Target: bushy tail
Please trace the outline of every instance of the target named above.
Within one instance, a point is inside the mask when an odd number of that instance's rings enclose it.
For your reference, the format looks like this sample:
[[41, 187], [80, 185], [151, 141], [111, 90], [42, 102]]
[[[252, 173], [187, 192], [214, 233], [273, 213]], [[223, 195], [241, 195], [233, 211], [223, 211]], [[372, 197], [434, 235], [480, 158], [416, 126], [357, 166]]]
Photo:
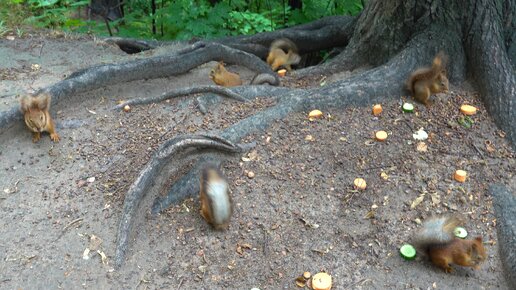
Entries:
[[415, 247], [422, 249], [428, 248], [428, 246], [444, 244], [451, 242], [454, 238], [454, 229], [462, 223], [462, 221], [459, 217], [455, 216], [442, 216], [440, 217], [433, 217], [429, 219], [424, 222], [422, 227], [415, 235], [412, 242]]
[[416, 81], [423, 80], [429, 80], [437, 78], [441, 74], [446, 74], [445, 68], [448, 61], [447, 55], [441, 50], [434, 58], [432, 62], [432, 67], [422, 68], [418, 69], [412, 73], [405, 84], [408, 91], [412, 93], [414, 92], [414, 85]]
[[295, 43], [290, 40], [291, 39], [286, 38], [282, 38], [276, 40], [272, 42], [270, 49], [271, 50], [278, 49], [278, 48], [283, 50], [287, 52], [288, 59], [286, 64], [292, 65], [293, 64], [297, 64], [300, 62], [301, 58], [299, 54], [298, 53], [298, 49]]

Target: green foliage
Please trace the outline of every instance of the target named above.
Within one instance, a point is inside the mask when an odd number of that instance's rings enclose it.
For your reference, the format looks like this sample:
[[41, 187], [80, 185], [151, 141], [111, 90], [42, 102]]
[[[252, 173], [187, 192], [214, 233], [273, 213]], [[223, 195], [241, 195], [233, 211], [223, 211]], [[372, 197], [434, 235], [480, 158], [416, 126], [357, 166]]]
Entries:
[[[363, 8], [363, 0], [303, 0], [302, 9], [293, 9], [288, 5], [288, 1], [280, 0], [221, 0], [213, 5], [207, 0], [156, 0], [156, 10], [154, 14], [151, 9], [150, 0], [124, 0], [124, 18], [110, 22], [110, 27], [118, 36], [140, 38], [177, 39], [189, 39], [193, 37], [212, 38], [229, 35], [252, 34], [273, 30], [304, 23], [330, 15], [357, 15]], [[42, 27], [93, 33], [99, 35], [107, 35], [108, 31], [104, 22], [100, 16], [90, 20], [79, 12], [89, 5], [90, 0], [0, 0], [0, 15], [5, 21], [4, 26], [11, 27], [24, 23], [37, 27]], [[152, 32], [152, 20], [155, 22], [156, 34]]]

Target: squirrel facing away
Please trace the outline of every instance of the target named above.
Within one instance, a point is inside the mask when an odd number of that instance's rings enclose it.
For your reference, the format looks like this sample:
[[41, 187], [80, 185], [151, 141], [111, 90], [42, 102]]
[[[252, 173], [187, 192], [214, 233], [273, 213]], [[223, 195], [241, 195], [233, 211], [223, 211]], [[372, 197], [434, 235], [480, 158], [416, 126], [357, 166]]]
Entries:
[[454, 237], [453, 230], [463, 222], [456, 216], [443, 216], [441, 217], [434, 217], [427, 220], [423, 225], [420, 231], [415, 235], [413, 243], [416, 248], [426, 251], [432, 263], [441, 268], [447, 273], [451, 273], [453, 270], [449, 264], [452, 264], [479, 269], [482, 262], [486, 259], [487, 255], [480, 236], [470, 240]]
[[216, 229], [219, 230], [228, 229], [229, 224], [232, 213], [232, 200], [230, 194], [229, 185], [219, 169], [213, 166], [208, 166], [202, 170], [200, 181], [200, 192], [201, 216]]
[[219, 62], [210, 72], [210, 78], [218, 85], [224, 86], [225, 87], [229, 87], [242, 85], [242, 82], [239, 75], [228, 71], [225, 68], [223, 62]]
[[432, 67], [419, 68], [411, 74], [406, 83], [407, 88], [415, 99], [429, 107], [429, 97], [433, 94], [444, 92], [447, 92], [449, 87], [449, 81], [446, 76], [445, 64], [447, 60], [446, 56], [443, 52], [439, 52], [437, 56], [433, 60]]
[[[272, 42], [267, 58], [267, 62], [271, 67], [274, 72], [279, 68], [283, 66], [286, 70], [291, 71], [291, 65], [300, 63], [301, 57], [299, 56], [297, 46], [290, 40], [286, 38], [282, 38]], [[284, 53], [286, 49], [287, 53]]]
[[60, 138], [55, 129], [55, 126], [49, 112], [51, 97], [48, 93], [43, 93], [36, 96], [26, 95], [22, 96], [20, 100], [20, 108], [24, 116], [25, 125], [33, 132], [33, 142], [37, 142], [40, 140], [42, 132], [48, 132], [52, 141], [59, 142]]

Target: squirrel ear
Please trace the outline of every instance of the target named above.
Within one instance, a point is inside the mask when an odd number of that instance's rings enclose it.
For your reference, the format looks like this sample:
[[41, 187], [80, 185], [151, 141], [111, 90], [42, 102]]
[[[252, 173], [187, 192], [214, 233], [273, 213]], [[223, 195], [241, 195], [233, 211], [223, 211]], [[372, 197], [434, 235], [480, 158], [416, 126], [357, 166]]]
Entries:
[[50, 107], [51, 98], [50, 94], [46, 93], [41, 93], [37, 98], [39, 99], [37, 103], [38, 108], [41, 110], [48, 110]]

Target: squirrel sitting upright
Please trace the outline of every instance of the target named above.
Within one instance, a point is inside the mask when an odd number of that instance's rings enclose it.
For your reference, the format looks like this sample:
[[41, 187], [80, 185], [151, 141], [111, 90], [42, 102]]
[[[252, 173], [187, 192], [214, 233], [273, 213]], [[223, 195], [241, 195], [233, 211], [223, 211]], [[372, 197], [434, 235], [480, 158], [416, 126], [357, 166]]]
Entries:
[[242, 85], [242, 82], [239, 75], [228, 71], [225, 68], [223, 62], [219, 62], [210, 72], [210, 78], [218, 85], [220, 85], [226, 87], [230, 87], [235, 86]]
[[447, 58], [443, 52], [439, 52], [437, 56], [433, 60], [432, 67], [420, 68], [412, 73], [407, 81], [407, 88], [415, 99], [429, 107], [429, 97], [434, 94], [448, 91], [449, 82], [446, 76], [445, 65]]
[[[279, 68], [283, 66], [286, 70], [291, 71], [291, 65], [300, 63], [301, 57], [299, 56], [297, 46], [290, 40], [286, 38], [282, 38], [272, 42], [267, 58], [267, 62], [271, 67], [274, 72]], [[284, 53], [286, 49], [287, 53]]]
[[486, 259], [487, 255], [480, 236], [470, 240], [457, 238], [453, 233], [455, 228], [461, 224], [461, 220], [455, 216], [444, 216], [440, 217], [434, 217], [427, 220], [423, 225], [420, 231], [415, 235], [413, 243], [415, 247], [426, 251], [431, 261], [437, 266], [443, 269], [450, 274], [453, 270], [449, 264], [452, 264], [479, 269], [481, 263]]
[[208, 166], [202, 170], [200, 181], [200, 192], [201, 216], [216, 229], [220, 230], [228, 228], [232, 212], [232, 200], [230, 194], [229, 185], [219, 169], [213, 166]]
[[33, 132], [33, 142], [37, 142], [40, 140], [42, 132], [48, 132], [52, 141], [59, 142], [60, 138], [55, 129], [55, 126], [49, 112], [51, 97], [48, 93], [42, 93], [37, 96], [25, 95], [20, 98], [20, 107], [23, 114], [25, 123], [29, 129]]

